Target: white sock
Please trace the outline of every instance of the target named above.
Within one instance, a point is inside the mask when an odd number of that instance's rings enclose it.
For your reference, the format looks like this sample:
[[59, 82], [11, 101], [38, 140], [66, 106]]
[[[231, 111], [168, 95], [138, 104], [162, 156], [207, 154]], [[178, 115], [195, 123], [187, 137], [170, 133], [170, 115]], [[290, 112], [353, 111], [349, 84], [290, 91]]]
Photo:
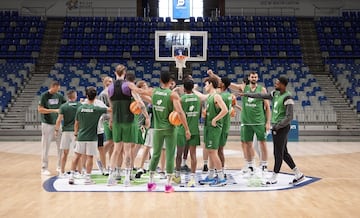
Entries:
[[224, 178], [224, 172], [222, 171], [221, 170], [218, 174], [218, 178], [221, 180], [225, 179]]
[[150, 171], [149, 178], [149, 183], [153, 183], [153, 178], [155, 174], [155, 172], [154, 171]]
[[208, 160], [204, 160], [204, 165], [208, 165]]
[[167, 185], [171, 185], [172, 178], [172, 174], [167, 174], [166, 178], [167, 176]]
[[186, 159], [182, 159], [181, 166], [182, 167], [186, 165]]
[[211, 179], [214, 178], [215, 170], [213, 169], [209, 169], [208, 179], [209, 178]]
[[296, 167], [292, 169], [294, 171], [296, 178], [300, 178], [302, 175], [301, 171]]
[[175, 171], [175, 176], [178, 177], [180, 176], [180, 171]]

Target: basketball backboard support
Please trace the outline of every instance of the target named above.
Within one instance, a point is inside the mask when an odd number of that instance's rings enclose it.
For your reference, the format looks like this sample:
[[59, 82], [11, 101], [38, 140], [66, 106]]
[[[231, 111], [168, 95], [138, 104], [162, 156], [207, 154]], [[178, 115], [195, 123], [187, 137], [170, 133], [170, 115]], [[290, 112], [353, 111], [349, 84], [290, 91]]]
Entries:
[[207, 61], [207, 31], [155, 31], [155, 61], [174, 61], [176, 55], [180, 55], [179, 52], [181, 52], [181, 55], [187, 56], [187, 61]]

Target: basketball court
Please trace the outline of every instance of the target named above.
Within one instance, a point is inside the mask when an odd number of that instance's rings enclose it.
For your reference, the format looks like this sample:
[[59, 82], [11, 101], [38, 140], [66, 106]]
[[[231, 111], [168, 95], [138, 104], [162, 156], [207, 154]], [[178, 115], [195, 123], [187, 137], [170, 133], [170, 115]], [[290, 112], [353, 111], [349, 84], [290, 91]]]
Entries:
[[[3, 200], [0, 206], [0, 217], [18, 217], [22, 216], [33, 217], [60, 217], [64, 216], [73, 217], [110, 217], [115, 214], [127, 217], [168, 217], [172, 216], [181, 217], [236, 217], [240, 216], [283, 217], [357, 217], [360, 211], [357, 206], [360, 202], [360, 178], [358, 173], [360, 164], [360, 149], [358, 139], [342, 141], [338, 138], [312, 138], [307, 137], [297, 142], [289, 142], [289, 150], [299, 167], [308, 178], [314, 178], [315, 182], [289, 189], [265, 191], [255, 185], [251, 187], [250, 183], [241, 183], [241, 187], [254, 190], [229, 191], [230, 184], [224, 187], [219, 187], [214, 190], [192, 190], [186, 187], [175, 187], [176, 192], [169, 194], [164, 193], [160, 182], [156, 192], [152, 193], [144, 191], [145, 186], [139, 185], [127, 189], [121, 184], [113, 187], [97, 184], [107, 190], [97, 191], [85, 185], [74, 185], [78, 190], [56, 190], [47, 190], [44, 186], [55, 177], [55, 145], [53, 142], [50, 154], [50, 171], [54, 174], [49, 177], [40, 176], [40, 159], [41, 147], [39, 139], [32, 141], [0, 141], [0, 163], [2, 167], [0, 174], [1, 196]], [[226, 148], [226, 166], [235, 181], [244, 181], [238, 173], [244, 163], [239, 142], [234, 135]], [[273, 164], [272, 149], [272, 143], [268, 143], [270, 169]], [[282, 167], [282, 175], [287, 175], [291, 172], [285, 164]], [[198, 151], [198, 171], [202, 166], [202, 158]], [[139, 191], [133, 190], [139, 186]], [[66, 183], [67, 179], [61, 182]]]

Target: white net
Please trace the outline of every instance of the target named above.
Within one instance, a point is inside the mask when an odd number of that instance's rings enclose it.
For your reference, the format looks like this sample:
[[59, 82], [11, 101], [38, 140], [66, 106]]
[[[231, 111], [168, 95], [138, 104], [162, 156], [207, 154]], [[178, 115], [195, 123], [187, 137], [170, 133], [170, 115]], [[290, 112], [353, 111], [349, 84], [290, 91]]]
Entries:
[[183, 76], [183, 68], [186, 68], [186, 64], [187, 56], [181, 55], [177, 55], [179, 56], [175, 56], [176, 68], [178, 68], [178, 79], [181, 80], [182, 80]]

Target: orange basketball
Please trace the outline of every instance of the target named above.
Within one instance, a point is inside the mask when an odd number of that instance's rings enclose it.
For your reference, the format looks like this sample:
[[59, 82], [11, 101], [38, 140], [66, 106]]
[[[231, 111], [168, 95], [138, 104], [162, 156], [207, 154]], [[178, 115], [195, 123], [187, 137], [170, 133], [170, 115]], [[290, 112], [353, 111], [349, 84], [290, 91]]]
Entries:
[[137, 115], [141, 113], [141, 109], [138, 105], [138, 102], [137, 101], [133, 101], [130, 105], [130, 110], [132, 113]]
[[233, 107], [230, 112], [230, 116], [233, 117], [237, 116], [236, 115], [236, 111]]
[[236, 96], [232, 94], [232, 106], [236, 105]]
[[172, 111], [169, 115], [169, 119], [168, 117], [170, 123], [175, 126], [178, 126], [182, 124], [181, 119], [180, 121], [179, 115], [176, 111]]
[[203, 109], [202, 112], [202, 117], [205, 118], [206, 118], [207, 111], [205, 110], [207, 109]]

